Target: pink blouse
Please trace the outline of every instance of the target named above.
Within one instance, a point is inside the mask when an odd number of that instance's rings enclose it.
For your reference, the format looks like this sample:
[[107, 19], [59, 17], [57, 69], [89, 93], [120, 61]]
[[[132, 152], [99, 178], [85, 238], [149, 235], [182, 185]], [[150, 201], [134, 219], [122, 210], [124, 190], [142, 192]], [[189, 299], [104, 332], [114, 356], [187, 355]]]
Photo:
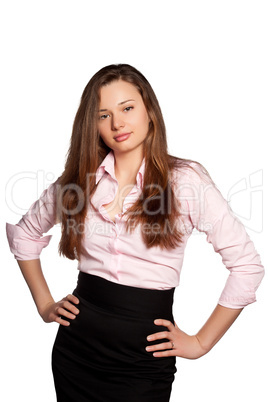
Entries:
[[[86, 252], [78, 263], [78, 269], [83, 272], [99, 276], [113, 282], [136, 287], [155, 289], [169, 289], [178, 286], [183, 262], [184, 252], [188, 239], [194, 229], [206, 233], [207, 241], [212, 244], [215, 251], [221, 255], [223, 263], [230, 272], [218, 302], [223, 306], [231, 308], [241, 308], [256, 301], [256, 291], [264, 275], [264, 269], [259, 256], [243, 225], [233, 214], [228, 204], [210, 178], [197, 163], [191, 163], [194, 170], [187, 167], [174, 170], [172, 177], [175, 187], [175, 193], [181, 203], [181, 216], [177, 223], [183, 232], [183, 241], [176, 249], [163, 250], [158, 245], [148, 249], [142, 240], [140, 224], [136, 228], [132, 234], [125, 230], [125, 218], [124, 213], [139, 196], [142, 190], [145, 163], [144, 159], [136, 176], [136, 182], [124, 200], [122, 213], [115, 216], [115, 222], [112, 221], [104, 205], [113, 201], [117, 192], [118, 184], [114, 170], [114, 153], [110, 151], [98, 168], [96, 174], [97, 189], [92, 198], [92, 203], [96, 211], [89, 205], [84, 227], [80, 229], [85, 231], [84, 245]], [[49, 244], [51, 236], [41, 236], [56, 224], [54, 217], [56, 180], [41, 195], [16, 225], [6, 223], [7, 235], [10, 249], [17, 260], [27, 260], [38, 259], [43, 248]]]

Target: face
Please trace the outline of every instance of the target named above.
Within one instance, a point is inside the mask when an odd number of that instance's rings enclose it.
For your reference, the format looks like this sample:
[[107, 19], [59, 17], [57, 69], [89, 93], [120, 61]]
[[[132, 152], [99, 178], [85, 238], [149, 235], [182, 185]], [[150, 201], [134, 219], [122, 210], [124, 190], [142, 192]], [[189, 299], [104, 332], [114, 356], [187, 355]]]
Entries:
[[97, 126], [101, 137], [107, 146], [111, 148], [116, 153], [136, 151], [142, 151], [143, 147], [143, 143], [147, 135], [149, 127], [150, 120], [141, 96], [135, 86], [125, 81], [114, 81], [107, 85], [102, 87], [100, 91], [100, 101]]

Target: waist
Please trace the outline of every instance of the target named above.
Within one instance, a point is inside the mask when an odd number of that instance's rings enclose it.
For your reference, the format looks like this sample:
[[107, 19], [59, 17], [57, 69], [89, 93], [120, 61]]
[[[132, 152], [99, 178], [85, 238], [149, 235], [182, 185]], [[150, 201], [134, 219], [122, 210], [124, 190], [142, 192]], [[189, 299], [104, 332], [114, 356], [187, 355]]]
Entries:
[[112, 282], [100, 277], [79, 271], [77, 285], [75, 292], [79, 299], [79, 296], [91, 303], [101, 308], [114, 312], [126, 313], [128, 315], [136, 316], [140, 318], [161, 318], [172, 319], [172, 310], [175, 287], [167, 290], [160, 290], [140, 288], [120, 284]]

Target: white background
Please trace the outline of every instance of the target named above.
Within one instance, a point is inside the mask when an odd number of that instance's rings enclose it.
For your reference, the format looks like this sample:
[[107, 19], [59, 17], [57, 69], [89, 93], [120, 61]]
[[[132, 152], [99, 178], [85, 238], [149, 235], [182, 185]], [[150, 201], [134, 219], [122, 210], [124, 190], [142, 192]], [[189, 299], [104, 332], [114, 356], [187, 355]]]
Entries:
[[[93, 74], [103, 66], [113, 63], [129, 63], [141, 70], [153, 86], [163, 111], [168, 133], [169, 152], [177, 156], [197, 160], [204, 164], [224, 196], [229, 199], [232, 207], [246, 226], [249, 234], [262, 258], [263, 265], [267, 266], [267, 222], [263, 208], [267, 201], [267, 128], [268, 59], [267, 52], [268, 30], [267, 2], [258, 0], [192, 1], [89, 1], [75, 0], [18, 1], [10, 0], [1, 3], [0, 15], [1, 59], [1, 224], [1, 365], [2, 369], [0, 399], [6, 402], [21, 400], [29, 402], [52, 402], [56, 400], [50, 363], [52, 346], [59, 324], [45, 324], [39, 316], [16, 262], [9, 250], [5, 232], [5, 222], [16, 223], [49, 184], [62, 173], [74, 118], [83, 89]], [[257, 303], [247, 306], [231, 328], [217, 345], [205, 356], [197, 360], [177, 359], [177, 371], [171, 401], [244, 402], [267, 402], [267, 278], [265, 277], [257, 293]], [[220, 259], [203, 235], [197, 234], [191, 237], [187, 248], [180, 286], [176, 291], [174, 310], [175, 320], [183, 331], [193, 334], [199, 330], [215, 307], [228, 274]], [[77, 263], [58, 256], [57, 248], [60, 237], [60, 227], [53, 227], [51, 244], [42, 253], [42, 266], [54, 298], [58, 300], [74, 289], [77, 276]]]

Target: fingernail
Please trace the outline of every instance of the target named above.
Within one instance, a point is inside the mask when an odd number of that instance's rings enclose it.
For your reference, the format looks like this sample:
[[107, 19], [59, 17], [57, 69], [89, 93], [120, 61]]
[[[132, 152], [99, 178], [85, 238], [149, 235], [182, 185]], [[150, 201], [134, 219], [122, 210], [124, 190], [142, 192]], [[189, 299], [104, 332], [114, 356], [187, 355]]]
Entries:
[[153, 337], [149, 336], [147, 338], [148, 341], [152, 340], [152, 338]]
[[149, 346], [147, 346], [146, 349], [146, 351], [151, 351], [153, 349]]

